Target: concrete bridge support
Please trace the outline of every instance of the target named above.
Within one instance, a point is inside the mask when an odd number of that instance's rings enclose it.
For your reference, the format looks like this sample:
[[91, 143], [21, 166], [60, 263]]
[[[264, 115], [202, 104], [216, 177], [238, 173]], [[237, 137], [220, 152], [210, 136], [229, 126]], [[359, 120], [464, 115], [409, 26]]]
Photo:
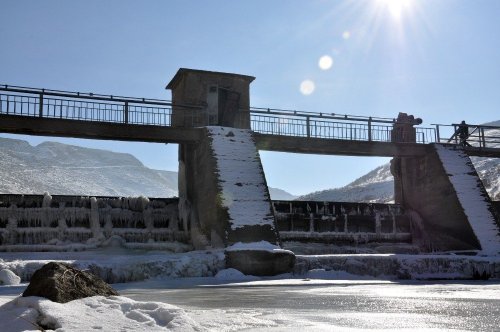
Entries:
[[175, 126], [195, 126], [204, 127], [204, 134], [197, 144], [181, 144], [179, 148], [179, 200], [180, 217], [191, 231], [193, 244], [197, 248], [226, 248], [226, 262], [228, 267], [233, 267], [246, 274], [263, 275], [279, 274], [291, 270], [295, 259], [293, 253], [279, 249], [279, 240], [268, 190], [260, 159], [250, 127], [249, 98], [249, 84], [254, 78], [249, 76], [184, 69], [180, 69], [166, 88], [172, 89], [173, 101], [175, 105], [196, 105], [198, 109], [174, 106], [172, 121]]
[[435, 144], [428, 146], [428, 150], [425, 156], [394, 158], [391, 163], [391, 170], [395, 179], [395, 201], [407, 209], [417, 212], [421, 219], [418, 223], [415, 217], [413, 227], [425, 233], [427, 250], [442, 251], [458, 251], [479, 250], [482, 255], [496, 255], [500, 253], [500, 227], [490, 199], [468, 156], [461, 147]]

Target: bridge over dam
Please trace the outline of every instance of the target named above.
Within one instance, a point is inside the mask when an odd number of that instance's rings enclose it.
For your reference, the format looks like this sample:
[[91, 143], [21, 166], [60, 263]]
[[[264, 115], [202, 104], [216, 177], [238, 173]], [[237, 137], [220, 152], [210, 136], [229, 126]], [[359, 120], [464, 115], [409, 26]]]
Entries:
[[20, 134], [166, 143], [179, 143], [179, 199], [177, 205], [179, 220], [188, 221], [190, 242], [196, 248], [245, 248], [245, 250], [227, 250], [227, 264], [242, 271], [257, 274], [272, 274], [286, 271], [293, 263], [293, 257], [285, 251], [262, 249], [259, 245], [263, 240], [279, 247], [278, 217], [270, 198], [258, 150], [335, 155], [392, 157], [391, 170], [395, 179], [395, 201], [409, 216], [412, 232], [425, 240], [420, 242], [421, 251], [475, 251], [486, 256], [500, 253], [499, 218], [470, 160], [470, 156], [500, 157], [500, 127], [457, 124], [422, 127], [419, 119], [401, 112], [395, 119], [321, 113], [311, 113], [250, 107], [249, 87], [254, 78], [249, 76], [181, 68], [167, 86], [172, 92], [172, 101], [156, 100], [8, 86], [0, 86], [0, 132]]

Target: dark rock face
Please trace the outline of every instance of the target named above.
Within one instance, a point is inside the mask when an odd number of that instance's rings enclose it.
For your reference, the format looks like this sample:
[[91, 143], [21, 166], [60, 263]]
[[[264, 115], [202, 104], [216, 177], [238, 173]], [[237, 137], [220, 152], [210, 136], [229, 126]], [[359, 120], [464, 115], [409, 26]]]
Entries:
[[236, 269], [247, 275], [264, 276], [272, 276], [289, 272], [293, 269], [296, 258], [293, 253], [286, 251], [274, 251], [272, 252], [264, 250], [238, 250], [236, 251], [226, 251], [226, 267]]
[[52, 301], [60, 303], [65, 303], [77, 299], [99, 295], [104, 296], [119, 295], [114, 289], [101, 279], [92, 274], [76, 269], [66, 264], [55, 262], [50, 262], [35, 272], [32, 277], [30, 283], [24, 292], [22, 297], [33, 296], [44, 297]]

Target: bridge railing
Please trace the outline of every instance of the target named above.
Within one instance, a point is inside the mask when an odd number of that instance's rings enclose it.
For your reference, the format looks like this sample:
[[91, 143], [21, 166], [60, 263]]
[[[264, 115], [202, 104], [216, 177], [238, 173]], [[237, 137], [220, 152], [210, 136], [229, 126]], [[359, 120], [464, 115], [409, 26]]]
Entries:
[[108, 96], [89, 93], [88, 94], [51, 90], [6, 86], [0, 86], [0, 114], [48, 118], [104, 122], [162, 126], [171, 126], [172, 104], [167, 101], [124, 97]]
[[[321, 138], [332, 139], [368, 141], [388, 142], [401, 140], [394, 136], [393, 129], [394, 119], [390, 119], [366, 117], [329, 115], [318, 113], [307, 113], [271, 111], [266, 111], [251, 109], [251, 127], [253, 131], [264, 134], [301, 137]], [[436, 142], [436, 137], [435, 128], [415, 127], [416, 131], [416, 143], [429, 143]]]
[[[500, 126], [478, 125], [465, 124], [465, 126], [461, 124], [444, 125], [440, 124], [434, 124], [436, 128], [437, 142], [444, 143], [462, 145], [483, 148], [500, 148]], [[461, 138], [460, 132], [461, 132], [463, 126], [464, 133]]]

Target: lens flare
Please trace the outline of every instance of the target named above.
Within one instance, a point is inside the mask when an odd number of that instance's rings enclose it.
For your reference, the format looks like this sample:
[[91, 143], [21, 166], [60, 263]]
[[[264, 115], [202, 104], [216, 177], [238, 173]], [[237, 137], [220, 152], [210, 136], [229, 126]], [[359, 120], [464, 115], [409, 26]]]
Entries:
[[327, 70], [331, 68], [333, 64], [333, 59], [331, 56], [327, 55], [323, 55], [320, 59], [319, 58], [318, 65], [321, 70]]
[[307, 79], [303, 81], [302, 81], [300, 85], [300, 92], [304, 95], [310, 95], [314, 92], [315, 88], [315, 83], [311, 80]]

